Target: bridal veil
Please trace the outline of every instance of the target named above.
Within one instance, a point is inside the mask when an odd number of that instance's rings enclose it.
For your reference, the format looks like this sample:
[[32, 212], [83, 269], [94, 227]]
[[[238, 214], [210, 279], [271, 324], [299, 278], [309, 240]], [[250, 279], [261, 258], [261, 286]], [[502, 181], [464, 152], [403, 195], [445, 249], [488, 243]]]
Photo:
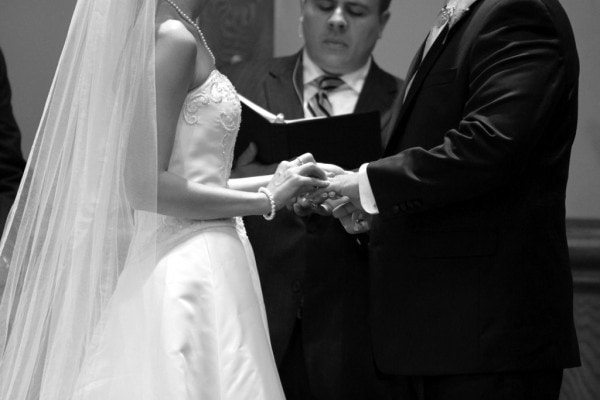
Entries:
[[[122, 270], [144, 262], [151, 266], [155, 248], [156, 190], [156, 120], [154, 74], [154, 25], [157, 0], [78, 0], [26, 170], [1, 243], [0, 268], [8, 268], [9, 276], [0, 307], [0, 398], [20, 400], [70, 399], [85, 358]], [[145, 211], [133, 211], [129, 201], [134, 195], [145, 200]]]

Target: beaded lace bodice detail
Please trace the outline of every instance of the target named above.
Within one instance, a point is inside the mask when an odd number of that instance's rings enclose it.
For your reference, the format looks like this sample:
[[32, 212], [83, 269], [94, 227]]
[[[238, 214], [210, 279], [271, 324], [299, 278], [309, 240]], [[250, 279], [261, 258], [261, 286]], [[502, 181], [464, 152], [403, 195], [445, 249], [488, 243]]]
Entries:
[[[179, 117], [174, 143], [168, 170], [172, 173], [194, 182], [215, 186], [226, 187], [230, 174], [233, 161], [233, 153], [235, 141], [241, 120], [241, 104], [234, 87], [228, 79], [218, 71], [214, 70], [203, 84], [188, 93]], [[161, 221], [160, 233], [170, 235], [182, 232], [188, 229], [196, 229], [203, 226], [201, 221], [189, 220], [167, 216], [162, 216]], [[246, 235], [240, 218], [235, 218], [235, 224], [240, 234]]]
[[228, 79], [215, 69], [203, 84], [188, 93], [179, 118], [173, 149], [169, 166], [169, 171], [194, 182], [225, 187], [229, 178], [233, 160], [233, 151], [235, 140], [241, 121], [241, 105], [235, 89]]

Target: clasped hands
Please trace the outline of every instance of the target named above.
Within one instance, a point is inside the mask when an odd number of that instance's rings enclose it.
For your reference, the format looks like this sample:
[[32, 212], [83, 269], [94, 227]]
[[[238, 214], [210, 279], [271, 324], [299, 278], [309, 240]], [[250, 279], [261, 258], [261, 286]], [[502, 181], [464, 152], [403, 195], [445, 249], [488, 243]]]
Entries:
[[325, 216], [330, 215], [338, 219], [346, 231], [351, 234], [357, 234], [366, 232], [370, 229], [371, 217], [361, 206], [358, 185], [358, 176], [355, 172], [349, 171], [332, 164], [317, 163], [318, 167], [325, 172], [329, 182], [329, 186], [298, 196], [290, 207], [297, 215], [306, 216], [314, 213]]
[[295, 196], [288, 202], [287, 207], [300, 216], [307, 216], [313, 214], [317, 214], [325, 216], [332, 216], [338, 219], [346, 231], [351, 234], [363, 233], [370, 229], [371, 216], [363, 210], [360, 201], [358, 185], [358, 175], [333, 164], [317, 163], [310, 154], [304, 154], [289, 163], [293, 165], [296, 164], [301, 165], [309, 163], [314, 164], [317, 168], [313, 171], [315, 177], [326, 178], [329, 184], [325, 187], [316, 187]]
[[294, 211], [297, 215], [304, 216], [315, 214], [326, 216], [332, 216], [338, 219], [348, 233], [353, 234], [363, 233], [370, 229], [371, 215], [364, 211], [361, 206], [358, 185], [358, 174], [351, 171], [347, 171], [340, 167], [332, 164], [317, 163], [311, 154], [307, 153], [292, 160], [278, 164], [265, 165], [256, 161], [257, 148], [252, 143], [238, 159], [233, 174], [237, 177], [251, 176], [265, 174], [274, 174], [271, 184], [276, 186], [281, 177], [293, 174], [308, 175], [319, 180], [326, 179], [328, 183], [325, 187], [303, 185], [301, 190], [285, 200], [287, 208]]

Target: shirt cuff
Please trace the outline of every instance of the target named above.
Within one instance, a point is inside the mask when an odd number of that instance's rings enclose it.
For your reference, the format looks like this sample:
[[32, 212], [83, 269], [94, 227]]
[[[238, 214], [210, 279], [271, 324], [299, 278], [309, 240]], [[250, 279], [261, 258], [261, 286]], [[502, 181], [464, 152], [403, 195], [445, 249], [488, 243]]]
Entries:
[[368, 163], [363, 163], [358, 172], [360, 202], [363, 208], [367, 213], [372, 214], [378, 214], [379, 212], [376, 202], [368, 177], [367, 173], [367, 169]]

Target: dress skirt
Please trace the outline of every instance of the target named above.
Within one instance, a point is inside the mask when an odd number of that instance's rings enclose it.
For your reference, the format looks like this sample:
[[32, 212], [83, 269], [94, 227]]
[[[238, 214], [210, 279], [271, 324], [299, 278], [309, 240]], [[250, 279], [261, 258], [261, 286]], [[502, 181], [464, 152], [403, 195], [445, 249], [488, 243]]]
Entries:
[[131, 266], [123, 271], [116, 290], [91, 342], [78, 382], [74, 399], [113, 400], [159, 399], [164, 400], [275, 400], [284, 398], [270, 344], [265, 310], [254, 257], [240, 218], [214, 221], [177, 223], [175, 219], [161, 228], [155, 262], [150, 266]]

